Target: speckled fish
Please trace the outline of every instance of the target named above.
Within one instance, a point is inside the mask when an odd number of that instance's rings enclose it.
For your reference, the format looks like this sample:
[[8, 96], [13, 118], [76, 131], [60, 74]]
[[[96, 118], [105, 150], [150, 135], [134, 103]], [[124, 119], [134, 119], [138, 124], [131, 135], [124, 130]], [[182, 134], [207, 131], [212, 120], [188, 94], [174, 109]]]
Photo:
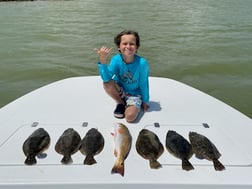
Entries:
[[77, 131], [76, 131], [72, 128], [67, 128], [59, 138], [55, 145], [55, 151], [58, 153], [63, 155], [63, 157], [61, 161], [61, 163], [66, 164], [72, 163], [72, 158], [71, 156], [79, 150], [79, 149], [81, 138]]
[[84, 164], [89, 165], [91, 165], [97, 163], [95, 159], [94, 160], [94, 156], [98, 154], [103, 150], [104, 144], [104, 138], [100, 132], [96, 129], [95, 128], [91, 128], [86, 134], [84, 138], [82, 139], [80, 148], [80, 152], [86, 156], [84, 160]]
[[124, 166], [124, 162], [128, 155], [130, 151], [132, 142], [132, 138], [130, 133], [128, 129], [124, 124], [120, 123], [119, 123], [115, 126], [113, 134], [111, 133], [114, 138], [115, 147], [114, 150], [114, 154], [116, 158], [117, 158], [113, 167], [111, 171], [111, 174], [118, 173], [124, 176], [124, 170], [125, 170]]
[[190, 132], [189, 135], [189, 139], [191, 143], [193, 151], [198, 159], [206, 159], [210, 161], [213, 161], [213, 163], [215, 170], [220, 171], [224, 170], [225, 168], [223, 164], [217, 159], [219, 159], [221, 155], [220, 153], [213, 143], [206, 137], [202, 135], [195, 132]]
[[188, 171], [194, 169], [194, 168], [190, 162], [189, 161], [190, 158], [192, 157], [193, 153], [191, 144], [182, 136], [175, 131], [170, 130], [167, 132], [166, 139], [166, 149], [174, 156], [182, 160], [182, 169]]
[[26, 156], [25, 162], [24, 163], [28, 165], [32, 165], [37, 163], [36, 158], [39, 154], [41, 154], [49, 147], [50, 143], [50, 137], [47, 131], [46, 131], [42, 128], [38, 128], [24, 141], [23, 146], [23, 151]]
[[150, 168], [155, 169], [162, 167], [160, 163], [157, 160], [162, 154], [164, 152], [164, 148], [157, 135], [151, 131], [146, 129], [142, 129], [139, 134], [136, 143], [136, 149], [140, 156], [141, 156], [145, 159], [149, 160]]

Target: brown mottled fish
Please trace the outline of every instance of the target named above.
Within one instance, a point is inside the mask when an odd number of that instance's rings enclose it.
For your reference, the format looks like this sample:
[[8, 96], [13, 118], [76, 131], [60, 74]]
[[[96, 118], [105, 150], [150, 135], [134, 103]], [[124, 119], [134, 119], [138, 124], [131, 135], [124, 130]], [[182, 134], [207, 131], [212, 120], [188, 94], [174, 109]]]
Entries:
[[55, 151], [58, 153], [63, 155], [63, 157], [61, 161], [61, 163], [66, 164], [72, 163], [72, 159], [71, 156], [79, 150], [79, 149], [81, 138], [77, 131], [76, 131], [72, 128], [67, 128], [59, 138], [55, 146]]
[[192, 157], [193, 153], [191, 144], [182, 136], [175, 131], [170, 130], [167, 132], [166, 139], [166, 147], [168, 151], [169, 152], [176, 157], [182, 160], [182, 169], [188, 171], [194, 169], [194, 168], [190, 162], [189, 161], [190, 158]]
[[125, 170], [124, 166], [124, 162], [128, 155], [130, 151], [132, 142], [132, 138], [130, 133], [128, 129], [124, 124], [120, 123], [119, 123], [115, 126], [113, 134], [111, 133], [114, 138], [115, 147], [114, 150], [114, 154], [116, 158], [117, 158], [113, 167], [111, 171], [111, 174], [118, 173], [124, 176], [124, 170]]
[[150, 168], [155, 169], [162, 167], [160, 163], [157, 160], [162, 154], [164, 152], [164, 148], [157, 135], [151, 131], [146, 129], [142, 129], [139, 134], [136, 143], [136, 149], [139, 154], [145, 159], [149, 160]]
[[189, 135], [189, 139], [191, 143], [193, 151], [198, 159], [206, 159], [213, 162], [213, 163], [215, 170], [220, 171], [224, 170], [225, 168], [223, 164], [217, 159], [219, 159], [221, 155], [220, 153], [214, 144], [206, 137], [202, 135], [195, 132], [190, 132]]
[[49, 147], [50, 143], [50, 137], [47, 131], [46, 131], [42, 128], [38, 128], [24, 141], [23, 146], [23, 151], [26, 156], [25, 162], [24, 163], [28, 165], [32, 165], [37, 163], [36, 158], [36, 156], [41, 154]]
[[86, 156], [84, 160], [84, 164], [89, 165], [91, 165], [97, 163], [95, 159], [94, 160], [94, 156], [98, 154], [103, 150], [104, 144], [104, 139], [102, 135], [97, 129], [93, 128], [91, 128], [86, 134], [84, 138], [82, 139], [80, 148], [80, 152]]

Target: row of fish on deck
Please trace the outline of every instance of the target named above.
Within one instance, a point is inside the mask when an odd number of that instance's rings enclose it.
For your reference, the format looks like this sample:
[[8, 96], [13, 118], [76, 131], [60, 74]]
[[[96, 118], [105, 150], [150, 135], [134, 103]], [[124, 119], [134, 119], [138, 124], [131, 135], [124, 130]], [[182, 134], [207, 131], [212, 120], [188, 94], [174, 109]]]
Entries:
[[[177, 158], [182, 159], [182, 169], [188, 171], [194, 169], [193, 165], [190, 163], [189, 159], [195, 154], [196, 157], [200, 159], [205, 159], [213, 162], [215, 170], [220, 171], [225, 169], [225, 166], [218, 160], [221, 155], [216, 147], [206, 136], [193, 132], [189, 132], [189, 138], [190, 142], [186, 140], [183, 136], [172, 130], [168, 130], [165, 144], [167, 151]], [[55, 145], [55, 151], [63, 156], [61, 163], [64, 164], [68, 164], [72, 162], [71, 156], [78, 151], [85, 155], [84, 164], [91, 165], [96, 163], [94, 156], [100, 153], [104, 147], [104, 138], [98, 130], [94, 128], [90, 128], [82, 140], [80, 136], [73, 128], [67, 128], [59, 138]], [[147, 129], [142, 129], [138, 135], [135, 146], [138, 154], [145, 159], [149, 161], [150, 168], [155, 169], [162, 167], [162, 165], [158, 162], [158, 158], [163, 154], [164, 148], [157, 135], [153, 132]], [[123, 123], [118, 123], [115, 127], [113, 134], [115, 146], [114, 153], [116, 159], [115, 163], [110, 173], [118, 173], [124, 176], [124, 162], [130, 151], [132, 143], [132, 137], [128, 128]], [[44, 151], [50, 146], [50, 137], [47, 131], [42, 128], [38, 128], [23, 142], [23, 151], [26, 157], [25, 162], [26, 165], [31, 165], [36, 164], [36, 157], [43, 157]]]

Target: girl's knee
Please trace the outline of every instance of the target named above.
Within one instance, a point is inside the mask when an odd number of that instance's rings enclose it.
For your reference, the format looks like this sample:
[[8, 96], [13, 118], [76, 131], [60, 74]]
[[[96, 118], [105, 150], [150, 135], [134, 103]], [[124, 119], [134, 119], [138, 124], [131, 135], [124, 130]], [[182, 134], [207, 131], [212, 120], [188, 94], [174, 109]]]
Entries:
[[128, 123], [133, 123], [136, 119], [137, 116], [132, 116], [126, 115], [125, 118]]
[[126, 109], [125, 114], [125, 118], [127, 122], [131, 123], [135, 121], [138, 115], [138, 109], [135, 107], [131, 107], [130, 109]]

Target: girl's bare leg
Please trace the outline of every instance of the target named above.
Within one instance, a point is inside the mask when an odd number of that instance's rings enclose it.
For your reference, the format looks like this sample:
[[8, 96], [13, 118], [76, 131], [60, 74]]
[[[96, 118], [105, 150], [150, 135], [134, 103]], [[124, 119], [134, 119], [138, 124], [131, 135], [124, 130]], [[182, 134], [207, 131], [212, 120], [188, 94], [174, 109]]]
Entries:
[[130, 123], [135, 121], [138, 115], [139, 111], [139, 109], [135, 106], [131, 105], [133, 106], [128, 106], [125, 111], [125, 117], [126, 121]]
[[[112, 80], [108, 81], [110, 82], [105, 82], [103, 83], [104, 89], [109, 96], [116, 101], [117, 104], [125, 104], [124, 99], [123, 101], [120, 95], [120, 87]], [[125, 112], [125, 117], [126, 121], [130, 123], [135, 121], [138, 115], [139, 111], [139, 109], [135, 106], [127, 106]]]
[[104, 89], [109, 96], [116, 101], [117, 104], [125, 104], [125, 102], [121, 99], [120, 94], [120, 87], [112, 80], [108, 81], [110, 82], [104, 82], [103, 85]]

